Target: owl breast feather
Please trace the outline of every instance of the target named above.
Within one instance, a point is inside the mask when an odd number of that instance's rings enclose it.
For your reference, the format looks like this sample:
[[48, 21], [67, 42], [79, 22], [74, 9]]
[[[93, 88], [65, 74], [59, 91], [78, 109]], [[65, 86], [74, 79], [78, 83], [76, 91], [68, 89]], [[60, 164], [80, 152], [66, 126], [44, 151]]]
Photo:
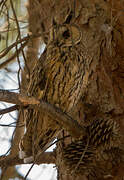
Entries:
[[81, 95], [81, 93], [83, 82], [83, 62], [82, 58], [81, 53], [76, 51], [77, 48], [73, 48], [73, 47], [65, 49], [61, 49], [57, 47], [58, 48], [53, 48], [48, 51], [49, 52], [46, 61], [46, 65], [45, 65], [47, 80], [44, 96], [45, 100], [50, 103], [55, 105], [62, 109], [64, 111], [69, 112], [77, 103]]

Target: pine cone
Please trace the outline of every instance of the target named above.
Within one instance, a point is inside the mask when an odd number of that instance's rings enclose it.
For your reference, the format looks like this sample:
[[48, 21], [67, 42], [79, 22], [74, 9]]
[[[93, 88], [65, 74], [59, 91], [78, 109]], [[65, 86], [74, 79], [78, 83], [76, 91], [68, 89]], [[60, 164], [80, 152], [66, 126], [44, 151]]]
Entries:
[[115, 166], [119, 163], [120, 163], [122, 157], [123, 151], [120, 146], [120, 141], [119, 128], [116, 122], [115, 122], [111, 119], [103, 119], [99, 120], [95, 120], [95, 121], [91, 123], [91, 125], [87, 127], [87, 136], [82, 139], [78, 141], [73, 142], [65, 147], [63, 150], [63, 160], [66, 166], [67, 166], [67, 170], [72, 173], [76, 174], [81, 173], [79, 174], [87, 175], [91, 180], [92, 178], [95, 180], [99, 178], [103, 177], [107, 175], [111, 175], [113, 166]]
[[120, 136], [119, 135], [119, 128], [118, 124], [114, 121], [112, 120], [114, 119], [110, 119], [106, 118], [108, 119], [102, 119], [96, 120], [93, 122], [91, 124], [87, 129], [88, 129], [88, 133], [90, 136], [90, 144], [94, 144], [92, 145], [95, 146], [99, 148], [101, 147], [102, 148], [106, 150], [108, 150], [112, 148], [113, 147], [118, 147], [119, 143], [119, 141], [118, 141]]

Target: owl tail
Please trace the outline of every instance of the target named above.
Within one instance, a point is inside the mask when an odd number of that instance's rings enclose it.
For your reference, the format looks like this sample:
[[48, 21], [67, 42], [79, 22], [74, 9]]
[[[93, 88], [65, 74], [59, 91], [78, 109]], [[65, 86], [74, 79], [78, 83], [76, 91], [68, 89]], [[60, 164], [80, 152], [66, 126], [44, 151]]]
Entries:
[[34, 158], [40, 151], [40, 154], [48, 149], [58, 135], [58, 134], [61, 130], [62, 129], [59, 124], [56, 123], [56, 121], [51, 119], [51, 117], [44, 112], [38, 112], [40, 113], [36, 116], [38, 117], [37, 121], [37, 123], [35, 119], [36, 125], [34, 127], [33, 140], [32, 138], [33, 146], [33, 150]]
[[40, 153], [40, 155], [45, 151], [49, 148], [49, 147], [53, 145], [53, 142], [60, 132], [61, 131], [60, 128], [59, 128], [55, 127], [57, 128], [48, 129], [45, 133], [40, 135], [38, 139], [35, 141], [34, 140], [35, 144], [34, 142], [33, 147], [34, 152], [33, 153], [35, 158], [35, 154], [36, 156], [35, 160]]
[[27, 128], [26, 132], [20, 142], [19, 149], [20, 149], [19, 153], [19, 157], [20, 159], [24, 159], [24, 163], [26, 163], [33, 162], [35, 159], [36, 161], [39, 153], [40, 155], [50, 147], [54, 140], [58, 135], [58, 134], [61, 130], [60, 126], [59, 125], [54, 122], [56, 121], [51, 121], [50, 117], [46, 116], [42, 116], [41, 118], [38, 118], [31, 122]]
[[[41, 134], [38, 139], [34, 140], [34, 141], [28, 138], [29, 136], [29, 134], [25, 134], [20, 143], [20, 145], [19, 158], [24, 160], [24, 163], [29, 163], [34, 161], [38, 159], [39, 155], [43, 155], [41, 154], [48, 149], [53, 143], [53, 142], [58, 135], [60, 131], [59, 129], [49, 129], [46, 133], [45, 135]], [[33, 133], [32, 135], [34, 136]]]
[[32, 128], [32, 122], [30, 122], [27, 128], [25, 133], [24, 134], [24, 135], [21, 139], [19, 145], [19, 157], [20, 159], [24, 159], [24, 163], [31, 162], [33, 161], [32, 150], [32, 131], [33, 133]]

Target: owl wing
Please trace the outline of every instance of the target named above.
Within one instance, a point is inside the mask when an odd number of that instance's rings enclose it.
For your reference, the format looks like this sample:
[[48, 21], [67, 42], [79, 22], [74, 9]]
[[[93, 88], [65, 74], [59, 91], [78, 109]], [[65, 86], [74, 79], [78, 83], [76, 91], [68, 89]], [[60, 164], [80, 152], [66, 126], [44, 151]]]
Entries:
[[[19, 152], [19, 158], [22, 159], [26, 158], [27, 157], [32, 156], [32, 137], [34, 125], [35, 122], [33, 121], [35, 120], [38, 113], [37, 114], [36, 110], [30, 109], [26, 109], [24, 113], [25, 124], [25, 128], [26, 130], [24, 135], [20, 141], [19, 146], [20, 151]], [[45, 54], [47, 53], [43, 53], [41, 57], [37, 62], [31, 74], [30, 79], [29, 86], [27, 91], [28, 95], [33, 96], [39, 99], [43, 98], [42, 97], [46, 82], [45, 73], [43, 67], [43, 61], [45, 58]]]

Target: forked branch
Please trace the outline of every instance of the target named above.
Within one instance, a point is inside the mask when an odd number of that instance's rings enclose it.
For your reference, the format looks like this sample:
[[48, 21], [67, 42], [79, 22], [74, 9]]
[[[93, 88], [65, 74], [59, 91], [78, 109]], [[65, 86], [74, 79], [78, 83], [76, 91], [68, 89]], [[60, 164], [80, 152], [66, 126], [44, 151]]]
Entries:
[[86, 133], [84, 128], [80, 126], [76, 120], [72, 119], [72, 117], [71, 117], [65, 113], [60, 109], [52, 105], [41, 100], [41, 101], [33, 97], [29, 97], [18, 93], [10, 92], [6, 90], [0, 90], [0, 101], [2, 101], [18, 105], [26, 107], [24, 106], [27, 106], [31, 109], [35, 109], [39, 111], [45, 111], [49, 116], [60, 124], [60, 126], [61, 126], [69, 132], [73, 137], [78, 138], [82, 136]]

